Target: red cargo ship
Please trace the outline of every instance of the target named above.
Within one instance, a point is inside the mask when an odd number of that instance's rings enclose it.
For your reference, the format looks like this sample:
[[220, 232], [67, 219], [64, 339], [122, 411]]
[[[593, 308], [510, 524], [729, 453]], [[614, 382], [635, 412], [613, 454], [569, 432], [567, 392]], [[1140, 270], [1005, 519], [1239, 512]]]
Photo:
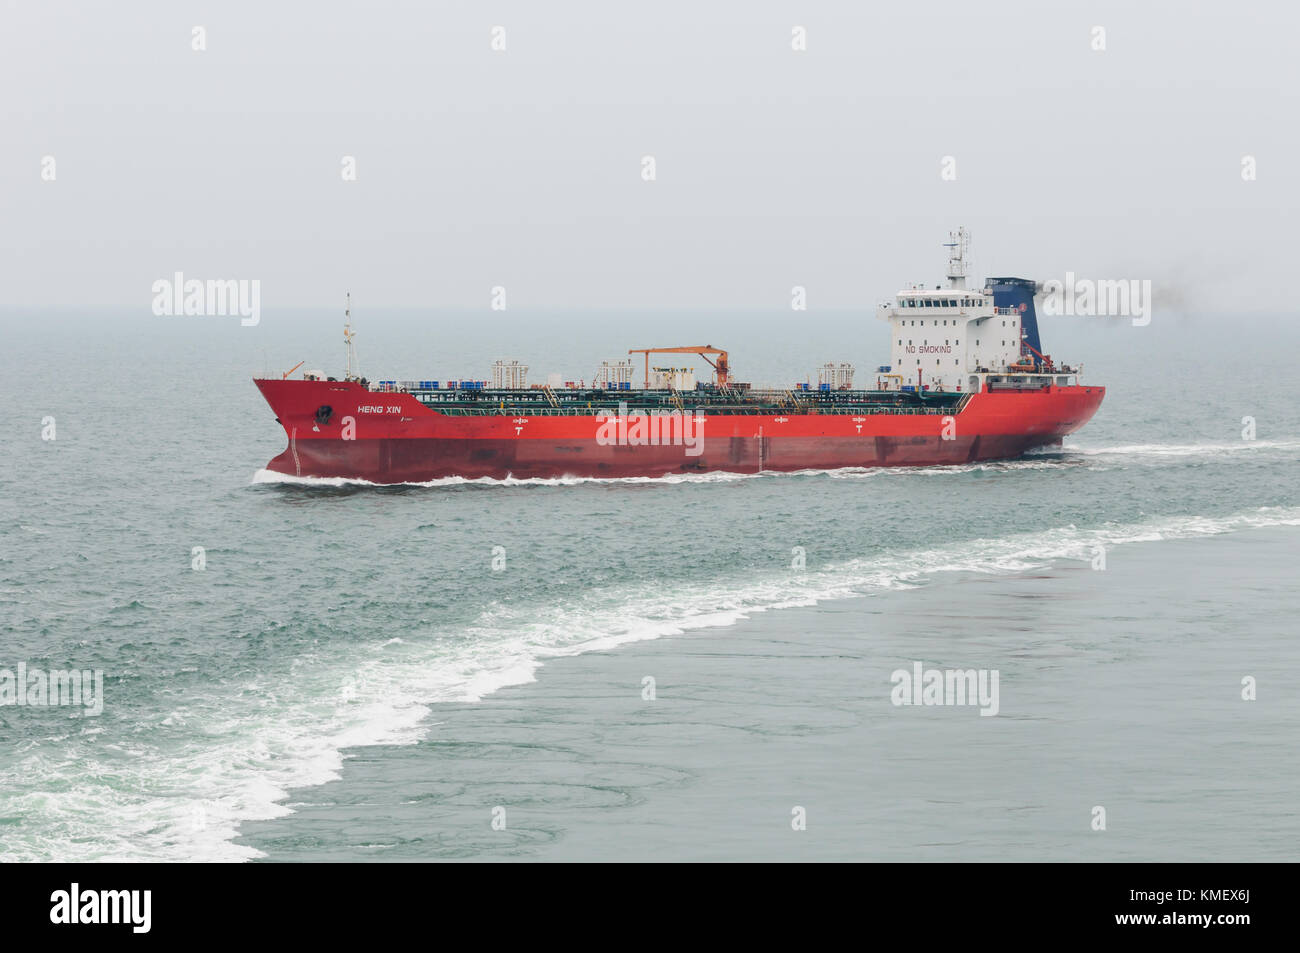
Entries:
[[[879, 316], [890, 324], [892, 363], [878, 367], [873, 387], [854, 389], [851, 364], [826, 364], [818, 384], [761, 390], [733, 380], [727, 352], [712, 346], [634, 349], [645, 356], [644, 379], [633, 384], [631, 362], [606, 363], [595, 385], [526, 385], [526, 366], [498, 362], [491, 387], [484, 382], [368, 381], [354, 374], [350, 323], [345, 329], [349, 369], [341, 381], [319, 374], [254, 380], [288, 436], [289, 445], [267, 468], [289, 476], [356, 479], [385, 484], [464, 478], [647, 477], [714, 471], [755, 472], [883, 466], [928, 466], [1012, 458], [1039, 447], [1055, 445], [1094, 416], [1106, 389], [1079, 383], [1080, 368], [1057, 364], [1041, 350], [1033, 301], [1036, 283], [1020, 278], [993, 278], [977, 291], [965, 287], [965, 230], [952, 236], [947, 288], [909, 288], [881, 307]], [[703, 357], [715, 370], [713, 382], [696, 384], [688, 368], [649, 366], [654, 353], [690, 353]]]

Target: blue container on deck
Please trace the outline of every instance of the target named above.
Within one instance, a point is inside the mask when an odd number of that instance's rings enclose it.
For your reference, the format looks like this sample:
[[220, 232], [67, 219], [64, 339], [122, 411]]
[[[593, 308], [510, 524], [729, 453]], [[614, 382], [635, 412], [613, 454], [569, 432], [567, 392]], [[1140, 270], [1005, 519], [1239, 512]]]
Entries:
[[423, 390], [427, 390], [431, 389], [435, 386], [433, 381], [419, 381], [419, 389]]
[[830, 384], [826, 383], [820, 383], [817, 388], [821, 391], [830, 391]]
[[429, 381], [429, 389], [439, 389], [439, 381]]
[[916, 391], [915, 385], [904, 385], [899, 389], [906, 392], [912, 392]]
[[619, 382], [619, 389], [624, 390], [631, 390], [631, 381], [625, 381], [623, 382]]

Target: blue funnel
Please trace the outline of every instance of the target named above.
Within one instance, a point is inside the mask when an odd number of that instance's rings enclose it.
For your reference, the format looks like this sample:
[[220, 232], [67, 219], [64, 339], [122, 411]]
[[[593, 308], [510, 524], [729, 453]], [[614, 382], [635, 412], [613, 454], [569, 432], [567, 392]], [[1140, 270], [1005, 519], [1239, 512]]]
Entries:
[[1022, 356], [1030, 358], [1036, 365], [1041, 363], [1041, 359], [1032, 352], [1026, 350], [1023, 345], [1027, 344], [1040, 353], [1043, 352], [1034, 304], [1035, 281], [1027, 279], [1011, 277], [988, 278], [984, 284], [993, 292], [995, 306], [999, 308], [1013, 308], [1021, 312], [1021, 323], [1023, 331], [1021, 352]]

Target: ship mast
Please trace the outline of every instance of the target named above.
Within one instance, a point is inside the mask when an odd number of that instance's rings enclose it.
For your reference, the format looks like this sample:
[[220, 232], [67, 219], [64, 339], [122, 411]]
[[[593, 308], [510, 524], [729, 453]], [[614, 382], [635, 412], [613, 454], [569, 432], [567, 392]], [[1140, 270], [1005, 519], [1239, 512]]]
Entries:
[[964, 227], [959, 227], [958, 231], [950, 234], [950, 241], [943, 246], [950, 249], [947, 276], [951, 289], [966, 289], [966, 254], [969, 243], [969, 236]]
[[348, 292], [345, 310], [345, 320], [344, 337], [347, 354], [347, 368], [344, 380], [350, 381], [358, 379], [354, 376], [355, 357], [355, 347], [353, 340], [355, 333], [351, 330], [350, 317], [350, 292]]

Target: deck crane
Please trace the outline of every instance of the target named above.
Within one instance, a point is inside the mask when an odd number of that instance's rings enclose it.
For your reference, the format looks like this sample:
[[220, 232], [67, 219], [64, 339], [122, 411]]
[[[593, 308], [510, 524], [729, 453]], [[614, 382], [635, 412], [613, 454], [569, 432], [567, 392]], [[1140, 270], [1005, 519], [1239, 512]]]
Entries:
[[1022, 346], [1040, 359], [1043, 363], [1046, 370], [1050, 372], [1055, 368], [1050, 355], [1045, 355], [1026, 341], [1022, 339]]
[[[716, 385], [722, 388], [731, 383], [731, 377], [727, 351], [707, 345], [705, 346], [691, 346], [633, 349], [628, 350], [629, 355], [642, 352], [645, 356], [645, 387], [649, 389], [649, 355], [653, 353], [687, 353], [699, 355], [714, 368]], [[717, 355], [717, 361], [710, 359], [709, 354]]]

